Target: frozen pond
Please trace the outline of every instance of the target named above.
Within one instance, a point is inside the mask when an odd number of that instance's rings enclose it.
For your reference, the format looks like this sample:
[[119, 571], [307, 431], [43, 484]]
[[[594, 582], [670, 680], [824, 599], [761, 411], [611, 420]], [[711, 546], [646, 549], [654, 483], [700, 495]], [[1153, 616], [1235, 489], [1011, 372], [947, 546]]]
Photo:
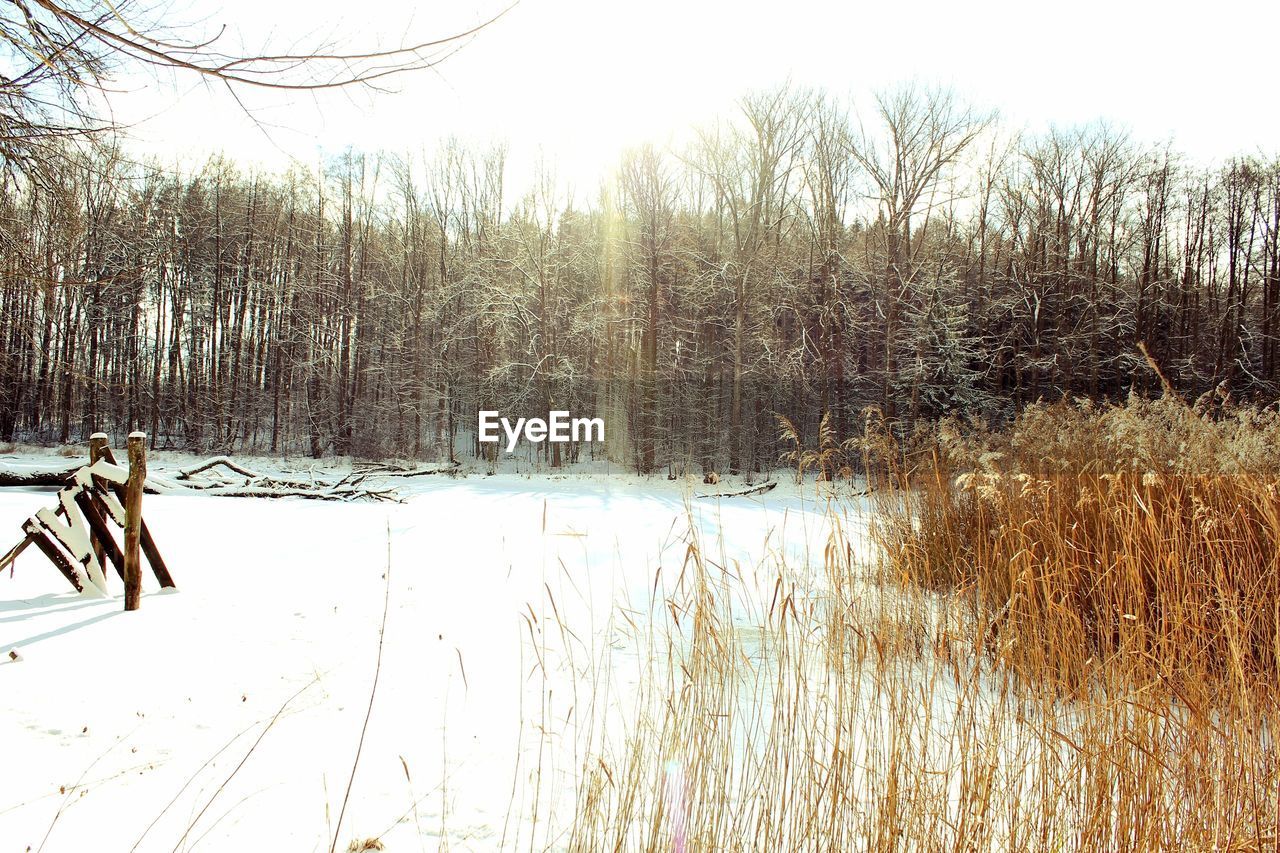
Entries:
[[[391, 849], [434, 848], [444, 834], [455, 849], [558, 845], [551, 831], [571, 818], [575, 781], [598, 716], [625, 704], [639, 653], [635, 640], [684, 568], [693, 526], [711, 565], [743, 582], [733, 619], [747, 629], [781, 573], [803, 573], [821, 558], [828, 532], [825, 503], [785, 485], [762, 497], [691, 500], [687, 483], [590, 478], [532, 479], [503, 475], [460, 479], [430, 476], [398, 483], [408, 500], [401, 504], [331, 504], [304, 500], [148, 495], [145, 513], [181, 591], [159, 595], [150, 579], [140, 613], [121, 613], [121, 600], [81, 600], [33, 548], [0, 581], [0, 651], [19, 650], [22, 661], [0, 664], [0, 837], [22, 849], [240, 849], [327, 850], [343, 803], [366, 713], [371, 717], [342, 823], [340, 850], [353, 838], [379, 837]], [[0, 490], [0, 522], [16, 542], [20, 521], [53, 499], [47, 490]], [[377, 691], [369, 711], [384, 605], [387, 613]]]

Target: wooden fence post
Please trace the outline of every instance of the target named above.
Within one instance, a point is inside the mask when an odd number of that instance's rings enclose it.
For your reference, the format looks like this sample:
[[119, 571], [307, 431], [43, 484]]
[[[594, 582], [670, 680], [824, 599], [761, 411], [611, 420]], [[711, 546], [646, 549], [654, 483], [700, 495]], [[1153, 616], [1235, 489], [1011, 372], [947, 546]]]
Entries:
[[107, 525], [106, 517], [99, 507], [100, 498], [97, 498], [91, 490], [81, 490], [76, 494], [74, 499], [84, 517], [94, 538], [95, 556], [100, 550], [104, 556], [97, 558], [105, 573], [106, 564], [104, 560], [108, 557], [122, 580], [124, 579], [124, 568], [123, 557]]
[[[101, 459], [104, 451], [108, 444], [108, 438], [106, 434], [101, 432], [95, 432], [89, 437], [89, 461], [90, 467]], [[94, 554], [100, 566], [105, 565], [105, 550], [101, 538], [101, 532], [91, 527], [91, 537]]]
[[128, 436], [127, 447], [129, 467], [125, 491], [126, 524], [124, 542], [125, 611], [139, 610], [141, 589], [140, 538], [142, 523], [142, 504], [143, 490], [146, 474], [146, 435], [142, 432], [133, 432]]
[[104, 433], [98, 432], [91, 435], [89, 443], [89, 456], [91, 465], [110, 455], [108, 444], [108, 436]]
[[[177, 588], [143, 518], [141, 526], [141, 548], [153, 570], [162, 588]], [[104, 481], [104, 484], [111, 488], [112, 492], [123, 500], [125, 494], [124, 487]], [[105, 446], [102, 452], [102, 456], [109, 464], [117, 464], [114, 455], [109, 446]]]

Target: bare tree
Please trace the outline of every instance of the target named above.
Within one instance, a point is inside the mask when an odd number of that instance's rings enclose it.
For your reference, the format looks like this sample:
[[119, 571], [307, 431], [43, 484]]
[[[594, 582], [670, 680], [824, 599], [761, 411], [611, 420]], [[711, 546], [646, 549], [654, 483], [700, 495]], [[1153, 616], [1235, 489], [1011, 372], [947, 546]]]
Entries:
[[[630, 153], [591, 209], [579, 208], [548, 175], [509, 211], [503, 199], [505, 152], [447, 143], [438, 154], [397, 160], [379, 182], [378, 155], [353, 152], [278, 176], [243, 169], [224, 156], [180, 174], [134, 160], [107, 139], [67, 143], [43, 181], [20, 180], [0, 196], [0, 439], [58, 442], [146, 427], [157, 447], [441, 458], [492, 449], [475, 441], [475, 412], [482, 407], [531, 417], [554, 407], [606, 414], [609, 443], [587, 452], [642, 469], [754, 470], [777, 464], [779, 449], [769, 413], [787, 413], [806, 436], [823, 422], [847, 435], [865, 405], [896, 402], [902, 425], [955, 412], [1002, 417], [1039, 398], [1072, 395], [1106, 400], [1155, 389], [1133, 365], [1139, 340], [1159, 359], [1179, 392], [1197, 396], [1227, 383], [1233, 396], [1272, 402], [1280, 385], [1280, 161], [1254, 156], [1211, 169], [1190, 168], [1172, 150], [1147, 150], [1100, 124], [1004, 138], [964, 162], [984, 119], [954, 105], [945, 121], [887, 99], [884, 139], [851, 128], [839, 103], [819, 96], [749, 97], [739, 120], [708, 131], [685, 160], [651, 149]], [[559, 462], [572, 462], [583, 449], [567, 445]], [[873, 204], [855, 202], [862, 181]]]
[[729, 415], [729, 470], [736, 472], [743, 466], [744, 384], [749, 366], [750, 326], [755, 321], [753, 283], [763, 272], [757, 267], [771, 238], [778, 236], [799, 192], [799, 160], [803, 147], [808, 99], [796, 96], [787, 85], [770, 92], [751, 94], [741, 101], [743, 125], [704, 132], [693, 165], [711, 180], [716, 197], [717, 213], [728, 250], [717, 275], [730, 290], [731, 307], [730, 328], [731, 377]]
[[876, 112], [880, 127], [874, 132], [863, 126], [851, 140], [849, 151], [871, 180], [879, 206], [885, 268], [880, 310], [883, 316], [882, 403], [886, 417], [892, 421], [896, 412], [896, 396], [892, 386], [898, 370], [897, 341], [903, 304], [913, 286], [916, 266], [912, 248], [912, 217], [926, 216], [946, 199], [938, 197], [949, 170], [956, 164], [962, 154], [991, 123], [994, 117], [961, 104], [950, 90], [935, 88], [923, 89], [913, 84], [876, 95]]
[[42, 162], [58, 152], [45, 144], [51, 140], [95, 134], [111, 128], [111, 120], [94, 112], [88, 93], [106, 94], [112, 74], [130, 68], [158, 69], [192, 75], [235, 89], [247, 87], [302, 91], [381, 85], [396, 76], [434, 67], [511, 9], [511, 5], [466, 30], [420, 40], [407, 39], [394, 48], [352, 49], [321, 43], [300, 51], [296, 48], [248, 55], [224, 49], [225, 27], [209, 33], [193, 33], [194, 27], [174, 24], [167, 6], [128, 0], [7, 0], [0, 8], [0, 57], [13, 72], [0, 78], [0, 154], [8, 166], [32, 173], [47, 171]]
[[637, 252], [639, 261], [637, 273], [647, 284], [644, 299], [644, 323], [641, 343], [640, 374], [641, 396], [638, 441], [640, 445], [638, 468], [643, 474], [654, 470], [657, 416], [659, 334], [661, 330], [663, 280], [668, 276], [668, 257], [672, 238], [673, 200], [673, 181], [657, 152], [650, 146], [626, 157], [622, 169], [623, 196], [627, 200], [628, 210], [638, 226]]

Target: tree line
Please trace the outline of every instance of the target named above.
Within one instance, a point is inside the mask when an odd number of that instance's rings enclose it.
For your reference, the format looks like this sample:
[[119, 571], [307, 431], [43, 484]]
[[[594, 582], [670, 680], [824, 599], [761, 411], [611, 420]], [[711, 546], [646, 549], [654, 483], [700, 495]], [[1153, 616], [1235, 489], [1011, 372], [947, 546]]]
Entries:
[[1016, 135], [946, 91], [909, 85], [884, 93], [859, 113], [826, 94], [785, 88], [746, 96], [733, 114], [701, 129], [680, 149], [626, 151], [613, 175], [584, 196], [567, 190], [548, 167], [516, 193], [507, 185], [506, 149], [447, 142], [422, 157], [348, 151], [314, 168], [275, 173], [241, 169], [222, 156], [184, 174], [133, 159], [111, 140], [64, 142], [53, 167], [34, 173], [6, 169], [0, 210], [0, 438], [67, 443], [99, 430], [145, 429], [159, 448], [444, 458], [493, 452], [475, 441], [478, 409], [543, 418], [550, 409], [606, 418], [605, 445], [541, 446], [549, 464], [604, 457], [639, 470], [758, 470], [778, 463], [777, 412], [813, 433], [824, 412], [840, 436], [855, 433], [870, 409], [901, 430], [951, 413], [1001, 420], [1033, 400], [1075, 396], [1101, 400], [1159, 391], [1159, 379], [1142, 367], [1141, 341], [1180, 392], [1194, 396], [1213, 390], [1270, 404], [1280, 393], [1280, 160], [1249, 155], [1207, 168], [1103, 124]]

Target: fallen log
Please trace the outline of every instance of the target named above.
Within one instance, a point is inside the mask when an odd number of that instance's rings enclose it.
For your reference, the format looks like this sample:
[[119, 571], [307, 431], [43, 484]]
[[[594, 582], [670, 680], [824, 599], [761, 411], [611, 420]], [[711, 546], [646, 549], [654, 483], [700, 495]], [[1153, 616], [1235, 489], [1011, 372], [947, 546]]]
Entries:
[[[394, 501], [399, 499], [394, 488], [372, 488], [363, 484], [366, 479], [404, 478], [451, 472], [459, 469], [460, 463], [403, 470], [387, 467], [378, 467], [351, 473], [339, 480], [302, 480], [258, 472], [224, 456], [218, 456], [176, 471], [171, 477], [147, 475], [143, 490], [149, 494], [201, 494], [232, 497], [296, 497], [334, 501], [371, 500]], [[78, 468], [63, 470], [44, 469], [25, 470], [0, 467], [0, 487], [73, 486]], [[152, 562], [164, 586], [172, 586], [158, 554]], [[142, 548], [151, 557], [155, 549], [149, 533], [144, 527], [142, 531]], [[124, 489], [120, 483], [102, 483], [105, 487], [123, 501]], [[108, 446], [101, 449], [101, 459], [114, 466], [115, 460]]]
[[777, 486], [777, 481], [761, 484], [734, 491], [710, 493], [695, 493], [694, 497], [699, 499], [712, 498], [722, 498], [741, 497], [765, 493], [772, 490]]
[[[9, 487], [65, 487], [72, 484], [79, 467], [63, 470], [46, 469], [26, 470], [17, 470], [0, 466], [0, 488]], [[149, 494], [165, 494], [173, 492], [173, 488], [161, 479], [149, 477], [144, 486], [144, 491]]]
[[0, 467], [0, 487], [25, 487], [48, 486], [65, 487], [74, 476], [78, 467], [64, 470], [35, 470], [23, 471]]
[[461, 463], [455, 461], [444, 465], [424, 466], [411, 469], [403, 469], [382, 465], [375, 465], [362, 468], [359, 473], [365, 477], [386, 478], [404, 478], [431, 475], [456, 471], [461, 467]]
[[[237, 479], [243, 479], [245, 483], [269, 484], [298, 488], [308, 488], [318, 485], [327, 485], [314, 481], [298, 480], [263, 473], [250, 469], [226, 456], [218, 456], [179, 470], [174, 476], [175, 485], [182, 487], [205, 489], [228, 484]], [[225, 469], [238, 476], [233, 478], [222, 472], [214, 472], [218, 468]], [[212, 476], [203, 480], [194, 479], [201, 474], [208, 474]]]
[[360, 499], [366, 499], [399, 502], [399, 498], [394, 489], [376, 490], [371, 489], [338, 487], [332, 488], [284, 488], [265, 486], [246, 485], [214, 487], [200, 490], [199, 494], [228, 497], [244, 497], [273, 498], [296, 497], [332, 501], [350, 501]]
[[242, 476], [252, 479], [259, 479], [262, 475], [242, 466], [225, 456], [216, 456], [198, 464], [181, 469], [176, 473], [174, 478], [178, 480], [188, 480], [200, 473], [211, 470], [216, 467], [224, 467]]
[[[270, 498], [293, 497], [333, 501], [374, 500], [399, 501], [398, 496], [393, 488], [370, 488], [363, 485], [366, 478], [388, 476], [413, 476], [451, 469], [427, 469], [384, 473], [380, 471], [354, 471], [337, 481], [315, 479], [308, 481], [261, 473], [248, 468], [224, 456], [219, 456], [180, 470], [176, 475], [172, 484], [176, 490], [190, 489], [206, 495], [233, 497], [253, 497]], [[223, 470], [231, 472], [236, 476], [228, 476]]]

